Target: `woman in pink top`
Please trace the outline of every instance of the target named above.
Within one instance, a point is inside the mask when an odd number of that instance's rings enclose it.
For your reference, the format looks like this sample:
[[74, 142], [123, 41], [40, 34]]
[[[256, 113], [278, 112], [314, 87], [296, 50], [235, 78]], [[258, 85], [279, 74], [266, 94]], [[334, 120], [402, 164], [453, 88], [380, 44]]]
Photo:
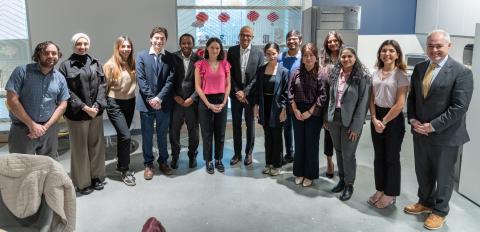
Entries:
[[377, 208], [385, 208], [395, 203], [395, 199], [400, 193], [400, 176], [401, 172], [400, 159], [400, 152], [405, 132], [405, 120], [402, 112], [404, 105], [409, 83], [406, 72], [406, 65], [403, 61], [403, 53], [397, 41], [393, 40], [386, 40], [381, 45], [377, 53], [377, 60], [376, 67], [379, 69], [373, 74], [372, 81], [372, 90], [370, 100], [371, 124], [371, 132], [375, 155], [374, 164], [374, 169], [376, 192], [368, 199], [368, 203]]
[[198, 107], [199, 121], [201, 130], [203, 145], [203, 154], [206, 165], [206, 171], [210, 174], [214, 174], [214, 166], [212, 162], [212, 141], [214, 136], [215, 142], [215, 168], [220, 172], [224, 173], [224, 166], [222, 162], [227, 114], [227, 102], [230, 91], [230, 64], [224, 58], [223, 46], [219, 38], [213, 37], [208, 40], [206, 44], [205, 59], [197, 62], [195, 65], [195, 88], [201, 100]]

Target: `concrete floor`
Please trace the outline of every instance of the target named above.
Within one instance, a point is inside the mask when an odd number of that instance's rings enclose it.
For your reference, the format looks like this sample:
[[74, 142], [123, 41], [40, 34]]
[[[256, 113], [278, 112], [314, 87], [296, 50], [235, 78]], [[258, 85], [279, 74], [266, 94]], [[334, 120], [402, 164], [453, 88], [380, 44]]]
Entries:
[[[116, 163], [114, 159], [116, 149], [110, 148], [107, 153], [107, 184], [104, 190], [95, 192], [86, 196], [77, 196], [77, 231], [140, 231], [143, 224], [149, 217], [153, 216], [160, 220], [168, 232], [205, 231], [306, 231], [425, 231], [423, 224], [424, 216], [414, 216], [403, 213], [403, 206], [416, 201], [417, 184], [414, 169], [412, 138], [410, 133], [406, 134], [401, 155], [402, 171], [402, 192], [395, 206], [382, 210], [375, 209], [366, 203], [367, 198], [374, 192], [373, 167], [373, 149], [367, 122], [358, 147], [357, 158], [358, 165], [354, 196], [348, 202], [338, 200], [338, 194], [333, 194], [329, 191], [338, 180], [338, 176], [331, 180], [323, 177], [315, 181], [313, 187], [305, 188], [295, 185], [291, 164], [284, 167], [282, 174], [277, 177], [272, 177], [261, 174], [264, 163], [263, 132], [261, 128], [257, 128], [253, 167], [242, 166], [231, 167], [228, 163], [232, 155], [233, 144], [231, 129], [227, 129], [227, 136], [223, 161], [226, 166], [225, 173], [206, 174], [199, 147], [198, 169], [189, 169], [186, 150], [182, 149], [179, 167], [172, 176], [160, 175], [158, 169], [152, 181], [143, 180], [143, 161], [141, 149], [137, 149], [131, 156], [131, 167], [136, 173], [137, 185], [133, 187], [125, 186], [114, 170]], [[454, 191], [450, 204], [451, 210], [445, 226], [440, 231], [480, 231], [480, 208]], [[70, 153], [68, 150], [64, 150], [60, 161], [69, 172]], [[325, 170], [325, 157], [321, 155], [320, 164], [322, 174]], [[182, 144], [186, 144], [187, 139], [182, 137]], [[0, 149], [0, 154], [5, 152], [5, 146]], [[137, 141], [141, 140], [140, 136], [134, 136]]]

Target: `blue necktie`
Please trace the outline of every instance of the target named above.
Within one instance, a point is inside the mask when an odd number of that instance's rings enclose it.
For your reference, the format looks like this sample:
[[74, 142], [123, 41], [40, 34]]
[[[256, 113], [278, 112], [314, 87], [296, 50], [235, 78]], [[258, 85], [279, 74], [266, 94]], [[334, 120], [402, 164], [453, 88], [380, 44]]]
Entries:
[[163, 54], [158, 54], [160, 55], [156, 56], [155, 73], [158, 78], [160, 75], [161, 69], [162, 71], [163, 63], [161, 59], [162, 55]]

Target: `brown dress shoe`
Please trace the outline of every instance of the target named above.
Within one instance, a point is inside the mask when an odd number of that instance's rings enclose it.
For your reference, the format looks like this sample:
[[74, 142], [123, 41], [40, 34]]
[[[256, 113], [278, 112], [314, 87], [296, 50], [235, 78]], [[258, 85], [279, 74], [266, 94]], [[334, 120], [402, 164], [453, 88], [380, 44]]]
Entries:
[[427, 213], [431, 213], [432, 211], [432, 209], [423, 205], [420, 203], [414, 203], [416, 204], [409, 205], [405, 207], [404, 208], [404, 212], [410, 214], [419, 215], [417, 214]]
[[147, 166], [146, 168], [145, 166], [144, 175], [144, 179], [146, 180], [150, 180], [152, 179], [154, 175], [154, 171], [153, 167], [149, 166]]
[[168, 175], [172, 175], [172, 170], [167, 164], [163, 163], [162, 163], [160, 164], [159, 165], [159, 169], [163, 174]]
[[440, 229], [443, 225], [446, 220], [446, 217], [444, 217], [431, 213], [426, 219], [424, 223], [424, 227], [430, 230], [433, 230]]

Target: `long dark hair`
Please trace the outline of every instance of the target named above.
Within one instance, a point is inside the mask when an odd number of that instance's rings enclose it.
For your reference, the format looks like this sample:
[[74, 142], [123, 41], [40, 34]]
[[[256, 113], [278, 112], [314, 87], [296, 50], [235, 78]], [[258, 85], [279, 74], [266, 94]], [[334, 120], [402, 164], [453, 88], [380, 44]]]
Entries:
[[[370, 74], [368, 70], [359, 59], [355, 49], [352, 47], [345, 47], [340, 50], [339, 54], [339, 58], [341, 58], [341, 54], [346, 50], [350, 51], [354, 56], [356, 60], [352, 68], [349, 78], [350, 79], [355, 82], [360, 80], [362, 78], [369, 78]], [[337, 80], [340, 73], [343, 67], [341, 62], [337, 62], [334, 67], [331, 73], [330, 74], [330, 79], [333, 83]]]
[[[301, 63], [300, 66], [299, 71], [297, 75], [299, 76], [303, 76], [308, 73], [309, 74], [317, 74], [319, 70], [319, 57], [318, 50], [315, 44], [311, 43], [306, 43], [308, 44], [303, 45], [301, 49], [302, 56], [300, 62]], [[303, 62], [303, 56], [306, 52], [308, 49], [315, 57], [316, 61], [312, 70], [308, 71], [305, 66]]]
[[209, 59], [208, 46], [213, 42], [217, 42], [220, 46], [220, 52], [218, 56], [217, 55], [217, 60], [223, 60], [224, 58], [224, 54], [223, 47], [222, 43], [220, 39], [216, 37], [213, 37], [209, 39], [206, 44], [204, 57], [205, 59]]
[[407, 66], [404, 61], [403, 58], [403, 53], [399, 44], [396, 40], [385, 40], [380, 46], [377, 52], [377, 59], [376, 66], [378, 69], [382, 69], [384, 66], [384, 62], [381, 60], [380, 55], [382, 50], [384, 46], [390, 45], [393, 46], [396, 51], [398, 55], [398, 57], [395, 61], [395, 66], [403, 71], [405, 71], [407, 70]]
[[324, 40], [322, 52], [322, 64], [326, 65], [327, 64], [332, 64], [334, 63], [332, 55], [332, 51], [328, 48], [328, 40], [330, 36], [332, 36], [336, 38], [339, 44], [339, 51], [338, 56], [340, 56], [340, 52], [343, 47], [344, 43], [342, 37], [340, 33], [335, 31], [329, 31], [326, 36]]

